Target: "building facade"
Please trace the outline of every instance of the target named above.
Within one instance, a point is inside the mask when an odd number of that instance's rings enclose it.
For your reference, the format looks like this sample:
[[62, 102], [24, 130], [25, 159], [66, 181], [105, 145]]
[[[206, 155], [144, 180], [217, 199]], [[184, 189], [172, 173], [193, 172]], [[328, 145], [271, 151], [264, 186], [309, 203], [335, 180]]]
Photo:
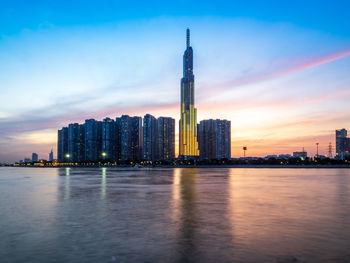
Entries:
[[194, 97], [194, 85], [193, 62], [193, 50], [190, 44], [190, 32], [187, 28], [186, 49], [183, 56], [183, 77], [181, 80], [181, 109], [180, 113], [179, 134], [179, 157], [187, 159], [188, 158], [196, 158], [199, 154], [198, 144], [197, 137], [197, 110], [194, 105], [195, 100]]
[[231, 159], [231, 122], [226, 120], [221, 120], [217, 119], [215, 120], [211, 119], [209, 120], [202, 120], [198, 125], [198, 137], [200, 157], [202, 159], [210, 159], [208, 160], [217, 159]]

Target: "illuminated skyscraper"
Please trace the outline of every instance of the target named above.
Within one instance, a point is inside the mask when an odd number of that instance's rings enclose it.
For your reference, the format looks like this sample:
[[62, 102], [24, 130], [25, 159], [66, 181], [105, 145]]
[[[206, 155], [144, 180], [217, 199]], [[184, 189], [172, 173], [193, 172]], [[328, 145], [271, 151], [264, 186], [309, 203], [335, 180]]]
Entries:
[[179, 128], [179, 157], [186, 158], [196, 157], [199, 156], [198, 144], [197, 137], [197, 110], [194, 106], [194, 86], [193, 63], [193, 51], [190, 45], [190, 32], [187, 28], [187, 36], [186, 40], [187, 47], [184, 53], [183, 58], [183, 77], [181, 80], [181, 112]]

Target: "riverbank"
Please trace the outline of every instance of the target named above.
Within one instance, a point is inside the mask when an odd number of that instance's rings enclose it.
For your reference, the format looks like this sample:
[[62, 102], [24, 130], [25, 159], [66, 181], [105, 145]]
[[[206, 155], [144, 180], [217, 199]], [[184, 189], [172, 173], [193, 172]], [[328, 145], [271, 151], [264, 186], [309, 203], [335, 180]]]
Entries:
[[350, 168], [350, 165], [316, 165], [312, 164], [308, 165], [249, 165], [251, 164], [241, 165], [222, 164], [218, 165], [152, 165], [142, 166], [120, 165], [68, 165], [46, 166], [25, 166], [27, 165], [19, 166], [12, 166], [14, 165], [6, 166], [0, 166], [1, 167], [11, 167], [34, 168], [68, 168], [66, 167], [73, 168], [95, 168], [104, 167], [126, 169], [146, 169], [169, 168], [203, 168], [207, 169], [214, 168], [240, 168], [259, 169], [257, 168], [264, 169], [272, 169], [270, 168], [279, 169], [338, 169], [346, 169]]

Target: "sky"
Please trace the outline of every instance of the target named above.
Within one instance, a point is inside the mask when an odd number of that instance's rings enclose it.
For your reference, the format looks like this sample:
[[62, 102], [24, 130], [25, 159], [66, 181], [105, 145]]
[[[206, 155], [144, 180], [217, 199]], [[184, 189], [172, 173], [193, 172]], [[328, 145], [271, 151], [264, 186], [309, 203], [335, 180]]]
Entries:
[[191, 44], [194, 50], [195, 102], [198, 113], [198, 121], [211, 118], [231, 119], [232, 157], [243, 156], [242, 146], [248, 146], [247, 156], [265, 156], [271, 154], [290, 154], [303, 148], [311, 155], [315, 155], [317, 142], [320, 154], [327, 154], [329, 142], [335, 145], [335, 129], [350, 128], [350, 21], [348, 17], [350, 1], [205, 1], [124, 1], [102, 0], [97, 1], [1, 0], [0, 5], [0, 162], [13, 162], [31, 156], [31, 152], [37, 152], [40, 158], [47, 159], [51, 148], [56, 152], [57, 130], [71, 123], [82, 123], [89, 118], [102, 119], [106, 117], [114, 118], [123, 114], [142, 116], [149, 112], [155, 116], [169, 116], [178, 120], [180, 113], [180, 81], [182, 73], [182, 56], [186, 46], [185, 31], [187, 27], [191, 29]]

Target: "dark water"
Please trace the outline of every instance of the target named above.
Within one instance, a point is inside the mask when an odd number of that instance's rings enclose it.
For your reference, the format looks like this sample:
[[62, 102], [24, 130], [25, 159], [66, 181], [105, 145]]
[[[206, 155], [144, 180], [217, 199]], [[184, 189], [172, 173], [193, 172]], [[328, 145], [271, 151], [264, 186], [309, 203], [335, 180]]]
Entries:
[[158, 169], [119, 170], [108, 168], [85, 169], [65, 168], [50, 169], [36, 168], [0, 168], [0, 262], [338, 262], [350, 262], [350, 170], [342, 169]]

